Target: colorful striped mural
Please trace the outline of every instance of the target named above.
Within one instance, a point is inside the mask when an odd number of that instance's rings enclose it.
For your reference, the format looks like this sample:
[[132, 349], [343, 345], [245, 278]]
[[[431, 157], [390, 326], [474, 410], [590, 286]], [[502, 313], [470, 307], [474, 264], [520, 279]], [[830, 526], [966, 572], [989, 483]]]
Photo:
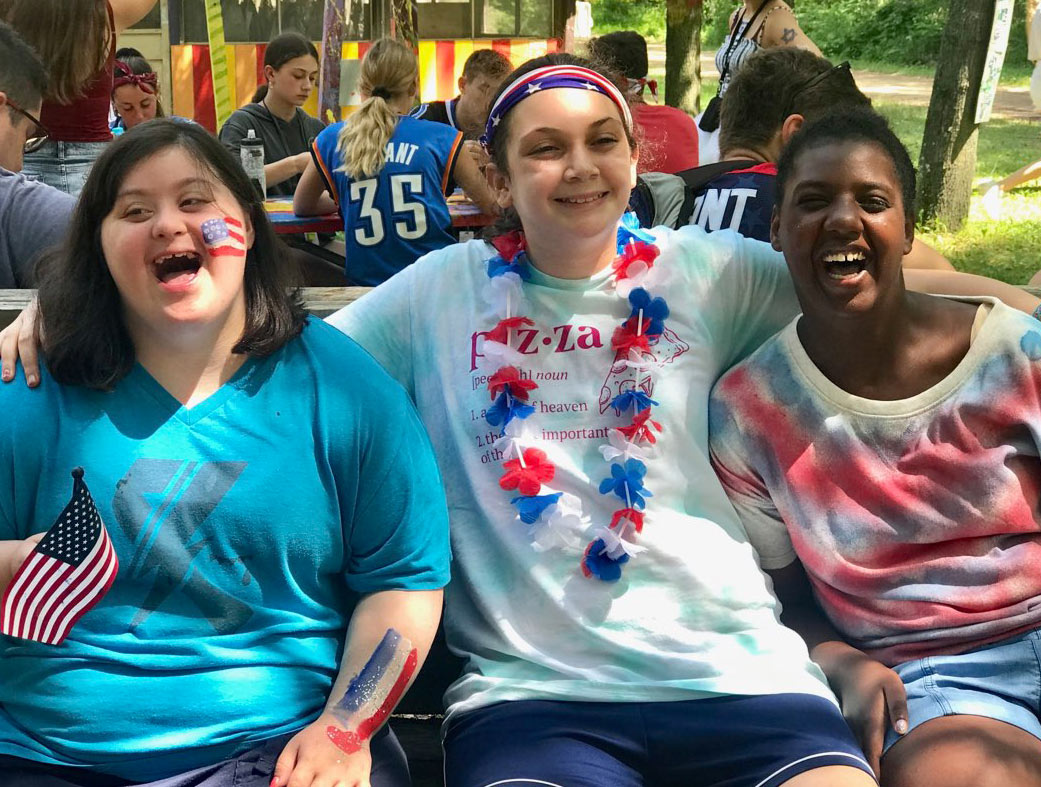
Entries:
[[[528, 59], [560, 50], [561, 42], [557, 39], [457, 39], [453, 40], [423, 40], [419, 41], [420, 87], [420, 101], [446, 100], [456, 95], [458, 79], [466, 58], [476, 49], [494, 49], [503, 53], [516, 66]], [[175, 45], [171, 47], [172, 92], [172, 114], [191, 118], [213, 132], [217, 129], [208, 45]], [[228, 73], [232, 75], [231, 98], [234, 107], [240, 107], [249, 103], [258, 85], [263, 82], [263, 60], [266, 44], [227, 44]], [[360, 60], [370, 46], [370, 42], [344, 42], [341, 56], [346, 60]], [[317, 116], [318, 93], [315, 89], [304, 109], [310, 114]], [[342, 111], [346, 117], [357, 102], [356, 93], [346, 101]]]

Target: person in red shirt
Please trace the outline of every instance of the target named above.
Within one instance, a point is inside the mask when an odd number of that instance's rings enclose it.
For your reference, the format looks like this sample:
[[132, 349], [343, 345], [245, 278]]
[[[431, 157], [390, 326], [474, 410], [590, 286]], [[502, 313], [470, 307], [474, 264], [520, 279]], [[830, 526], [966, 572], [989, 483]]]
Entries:
[[643, 97], [644, 88], [649, 86], [652, 97], [657, 98], [657, 82], [647, 80], [648, 66], [647, 46], [644, 37], [633, 31], [616, 31], [590, 40], [590, 53], [594, 59], [615, 70], [627, 79], [629, 87], [629, 99], [634, 120], [641, 133], [638, 173], [650, 171], [673, 173], [698, 166], [698, 139], [697, 130], [692, 117], [681, 110], [670, 106], [647, 103]]

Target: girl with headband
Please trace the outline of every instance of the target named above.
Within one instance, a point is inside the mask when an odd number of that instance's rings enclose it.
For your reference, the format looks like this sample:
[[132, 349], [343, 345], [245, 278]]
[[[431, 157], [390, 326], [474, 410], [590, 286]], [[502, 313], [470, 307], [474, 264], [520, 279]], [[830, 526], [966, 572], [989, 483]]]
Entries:
[[874, 780], [818, 668], [797, 635], [778, 623], [778, 608], [736, 516], [707, 460], [706, 402], [713, 380], [794, 315], [797, 304], [782, 259], [766, 245], [693, 227], [647, 234], [625, 212], [638, 158], [627, 101], [609, 78], [568, 54], [533, 59], [509, 76], [490, 110], [484, 140], [491, 157], [490, 178], [504, 215], [489, 242], [476, 240], [434, 252], [330, 319], [371, 351], [412, 393], [439, 454], [452, 520], [455, 565], [446, 616], [448, 642], [469, 659], [464, 674], [447, 692], [446, 769], [448, 787], [481, 787], [495, 783], [584, 785], [872, 785]]
[[112, 105], [117, 116], [111, 127], [114, 133], [121, 133], [147, 120], [165, 116], [160, 101], [157, 75], [147, 60], [142, 56], [135, 54], [127, 54], [123, 57], [117, 57], [114, 68], [112, 96]]
[[294, 211], [299, 215], [317, 215], [338, 210], [344, 220], [346, 269], [349, 282], [370, 287], [381, 283], [427, 253], [454, 243], [447, 199], [458, 183], [485, 212], [497, 212], [497, 206], [472, 156], [461, 155], [463, 134], [448, 125], [413, 118], [406, 115], [414, 104], [419, 85], [418, 61], [413, 51], [398, 41], [382, 38], [367, 51], [361, 65], [359, 89], [364, 101], [347, 120], [329, 126], [313, 141], [313, 161], [309, 163], [294, 194]]

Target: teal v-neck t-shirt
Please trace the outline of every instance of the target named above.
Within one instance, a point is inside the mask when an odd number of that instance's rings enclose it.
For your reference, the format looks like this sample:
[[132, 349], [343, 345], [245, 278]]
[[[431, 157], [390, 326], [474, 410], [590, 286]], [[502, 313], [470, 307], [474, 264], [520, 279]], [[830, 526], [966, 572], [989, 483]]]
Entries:
[[19, 381], [0, 389], [0, 540], [20, 539], [48, 529], [71, 497], [71, 469], [79, 465], [120, 560], [119, 573], [109, 593], [73, 627], [64, 643], [53, 647], [0, 635], [0, 753], [43, 762], [89, 767], [135, 781], [153, 780], [219, 761], [265, 739], [304, 727], [320, 713], [337, 671], [348, 624], [357, 596], [386, 589], [440, 589], [449, 577], [447, 516], [440, 478], [428, 439], [405, 392], [355, 343], [328, 325], [312, 319], [299, 337], [268, 358], [249, 358], [232, 380], [198, 405], [186, 409], [139, 365], [109, 393], [56, 384], [45, 372], [39, 389], [29, 390]]

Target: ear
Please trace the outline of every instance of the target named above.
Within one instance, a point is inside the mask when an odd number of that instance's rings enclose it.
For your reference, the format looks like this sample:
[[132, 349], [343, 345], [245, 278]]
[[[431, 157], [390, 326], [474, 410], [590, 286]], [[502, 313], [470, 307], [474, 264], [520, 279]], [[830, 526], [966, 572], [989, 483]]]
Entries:
[[782, 252], [781, 244], [779, 236], [780, 230], [779, 212], [776, 202], [771, 213], [770, 240], [771, 247], [778, 252]]
[[915, 228], [915, 222], [913, 217], [909, 218], [905, 217], [905, 241], [904, 254], [905, 256], [910, 253], [914, 242]]
[[272, 80], [276, 72], [276, 71], [273, 67], [269, 65], [265, 65], [263, 71], [265, 79], [268, 83]]
[[[244, 236], [247, 250], [252, 248], [255, 240], [255, 236], [254, 225], [250, 214], [247, 210], [244, 214], [244, 225], [245, 231]], [[263, 206], [259, 209], [263, 210]]]
[[0, 89], [0, 108], [6, 106], [8, 102], [7, 94]]
[[458, 91], [461, 95], [464, 91], [467, 83], [466, 77], [461, 75], [458, 79], [457, 83]]
[[493, 163], [489, 162], [485, 168], [485, 176], [489, 186], [495, 195], [497, 204], [504, 210], [513, 206], [509, 179], [508, 175], [499, 170], [497, 166]]
[[786, 117], [781, 126], [781, 139], [782, 147], [786, 145], [792, 136], [800, 130], [806, 119], [800, 114], [793, 114]]

